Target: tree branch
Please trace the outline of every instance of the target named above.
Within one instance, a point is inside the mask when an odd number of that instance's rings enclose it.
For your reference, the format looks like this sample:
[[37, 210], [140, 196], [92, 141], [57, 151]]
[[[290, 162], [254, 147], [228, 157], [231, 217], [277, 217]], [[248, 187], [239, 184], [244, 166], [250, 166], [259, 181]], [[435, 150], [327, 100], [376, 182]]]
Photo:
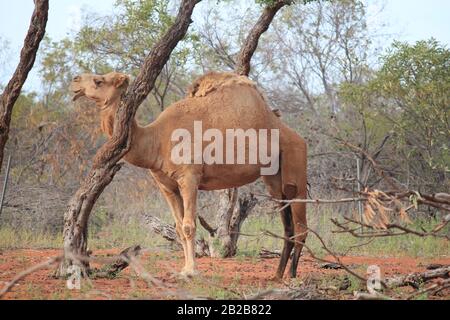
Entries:
[[259, 19], [253, 27], [250, 32], [246, 39], [242, 48], [239, 54], [237, 62], [236, 71], [238, 74], [248, 76], [250, 72], [251, 66], [250, 64], [252, 57], [258, 46], [259, 40], [263, 33], [267, 31], [270, 25], [278, 11], [286, 5], [290, 5], [292, 1], [284, 0], [277, 0], [275, 4], [269, 5], [265, 7], [262, 14]]
[[30, 71], [33, 67], [40, 44], [44, 36], [48, 19], [48, 13], [49, 5], [48, 0], [35, 0], [35, 7], [21, 53], [19, 63], [12, 77], [0, 97], [0, 173], [4, 155], [4, 149], [9, 137], [9, 133], [12, 111]]

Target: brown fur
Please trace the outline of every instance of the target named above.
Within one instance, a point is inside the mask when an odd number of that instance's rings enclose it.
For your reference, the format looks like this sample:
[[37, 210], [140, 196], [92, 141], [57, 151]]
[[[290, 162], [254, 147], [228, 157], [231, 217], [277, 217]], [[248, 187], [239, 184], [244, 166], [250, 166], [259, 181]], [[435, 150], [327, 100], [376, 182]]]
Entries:
[[[263, 93], [259, 91], [256, 84], [247, 77], [238, 75], [233, 73], [226, 73], [210, 72], [196, 79], [193, 84], [188, 88], [187, 93], [187, 97], [193, 98], [194, 97], [204, 97], [222, 87], [230, 86], [235, 85], [250, 86], [256, 90], [260, 93], [263, 100], [267, 102], [267, 99]], [[278, 117], [281, 118], [281, 111], [277, 109], [271, 111]]]
[[252, 81], [246, 77], [237, 75], [233, 73], [225, 73], [209, 72], [196, 80], [188, 90], [188, 97], [204, 97], [214, 91], [222, 87], [236, 85], [247, 85], [256, 89], [256, 84]]
[[[231, 73], [209, 73], [195, 81], [186, 98], [170, 106], [150, 125], [143, 127], [134, 122], [132, 129], [132, 142], [130, 150], [123, 158], [130, 163], [150, 170], [167, 201], [175, 219], [177, 232], [183, 244], [185, 259], [184, 274], [190, 275], [195, 272], [194, 240], [196, 229], [196, 203], [198, 190], [215, 190], [239, 187], [257, 180], [260, 176], [261, 164], [225, 165], [214, 164], [210, 165], [176, 165], [171, 160], [171, 151], [175, 143], [170, 141], [174, 129], [185, 128], [193, 134], [193, 121], [203, 121], [203, 131], [213, 127], [225, 134], [226, 129], [280, 129], [280, 170], [277, 175], [262, 177], [271, 195], [277, 199], [306, 198], [306, 143], [296, 132], [287, 127], [269, 107], [255, 83], [248, 78]], [[115, 113], [122, 93], [126, 88], [129, 78], [117, 72], [101, 76], [95, 75], [83, 75], [75, 78], [72, 86], [77, 98], [84, 95], [95, 101], [101, 109], [102, 129], [107, 135], [112, 136]], [[297, 264], [306, 234], [306, 205], [296, 203], [282, 214], [286, 237], [296, 236], [294, 256], [292, 263], [291, 275], [295, 276]], [[291, 242], [285, 241], [282, 257], [277, 273], [277, 277], [282, 277], [293, 246]]]

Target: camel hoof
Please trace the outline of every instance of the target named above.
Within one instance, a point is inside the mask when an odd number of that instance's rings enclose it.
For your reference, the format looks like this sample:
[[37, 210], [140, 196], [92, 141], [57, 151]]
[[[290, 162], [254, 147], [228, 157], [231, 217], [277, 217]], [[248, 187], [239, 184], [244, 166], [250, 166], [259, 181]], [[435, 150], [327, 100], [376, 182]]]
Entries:
[[282, 282], [283, 280], [283, 276], [278, 275], [274, 275], [270, 280], [273, 282]]

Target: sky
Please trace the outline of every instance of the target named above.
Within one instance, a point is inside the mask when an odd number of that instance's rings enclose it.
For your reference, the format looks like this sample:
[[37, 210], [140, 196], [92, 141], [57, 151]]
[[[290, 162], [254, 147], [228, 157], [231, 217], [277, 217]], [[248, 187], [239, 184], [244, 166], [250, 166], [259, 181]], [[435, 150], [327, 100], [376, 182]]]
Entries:
[[[370, 23], [387, 25], [383, 30], [393, 39], [412, 42], [433, 37], [450, 47], [450, 0], [364, 0], [369, 8]], [[6, 61], [0, 62], [0, 83], [8, 80], [18, 61], [18, 55], [26, 33], [34, 6], [33, 0], [18, 0], [14, 1], [0, 0], [0, 39], [9, 41], [10, 55]], [[76, 30], [81, 21], [82, 10], [92, 11], [100, 13], [111, 13], [115, 0], [50, 0], [50, 7], [47, 34], [54, 40], [61, 39], [72, 30]], [[39, 84], [35, 66], [30, 78], [25, 85], [25, 90], [39, 90]], [[210, 6], [215, 2], [208, 2]]]

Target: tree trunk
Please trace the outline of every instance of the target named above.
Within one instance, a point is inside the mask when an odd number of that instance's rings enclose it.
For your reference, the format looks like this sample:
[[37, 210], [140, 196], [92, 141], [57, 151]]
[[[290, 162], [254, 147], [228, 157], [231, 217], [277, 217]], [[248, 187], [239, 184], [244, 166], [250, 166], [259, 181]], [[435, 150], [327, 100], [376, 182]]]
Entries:
[[248, 76], [250, 72], [251, 66], [250, 62], [258, 46], [259, 40], [263, 33], [267, 31], [270, 25], [278, 11], [286, 5], [288, 5], [293, 1], [283, 0], [277, 0], [274, 4], [268, 6], [264, 9], [262, 14], [259, 19], [251, 30], [245, 41], [238, 58], [236, 70], [237, 74]]
[[229, 228], [232, 216], [236, 206], [238, 195], [238, 189], [230, 189], [226, 190], [218, 191], [218, 207], [216, 219], [217, 230], [215, 234], [210, 236], [209, 246], [210, 248], [210, 253], [212, 257], [229, 257], [232, 250], [231, 236]]
[[49, 5], [48, 0], [35, 0], [35, 7], [21, 53], [19, 63], [11, 79], [8, 83], [4, 91], [0, 97], [0, 173], [2, 166], [5, 146], [9, 138], [9, 134], [12, 111], [30, 71], [33, 67], [40, 44], [45, 34], [48, 17], [48, 13]]
[[121, 98], [121, 102], [116, 114], [115, 119], [113, 136], [101, 148], [95, 156], [93, 165], [87, 177], [69, 203], [64, 216], [64, 244], [65, 258], [59, 269], [59, 276], [65, 276], [70, 265], [75, 264], [81, 267], [85, 275], [89, 266], [77, 260], [76, 255], [86, 256], [87, 242], [88, 219], [94, 204], [105, 188], [111, 181], [122, 165], [117, 163], [129, 150], [131, 142], [130, 128], [138, 108], [154, 87], [155, 82], [162, 69], [179, 41], [183, 39], [187, 32], [195, 5], [202, 0], [182, 0], [175, 22], [166, 33], [155, 45], [146, 58], [138, 76]]
[[[211, 236], [210, 247], [211, 256], [230, 257], [235, 255], [241, 226], [244, 221], [248, 216], [251, 210], [257, 204], [252, 194], [242, 194], [238, 196], [238, 189], [224, 190], [219, 192], [219, 208], [216, 221], [219, 227], [215, 236]], [[267, 31], [277, 12], [283, 7], [290, 4], [292, 1], [282, 0], [278, 0], [275, 4], [265, 7], [260, 17], [249, 33], [239, 54], [235, 72], [241, 75], [248, 76], [251, 68], [251, 60], [258, 46], [259, 40], [263, 33]]]
[[230, 189], [219, 192], [219, 205], [217, 217], [217, 223], [218, 227], [216, 233], [210, 236], [209, 247], [210, 255], [213, 257], [217, 257], [226, 258], [235, 256], [237, 251], [237, 245], [240, 234], [240, 230], [243, 223], [257, 203], [256, 198], [251, 194], [247, 194], [239, 195], [238, 189]]

